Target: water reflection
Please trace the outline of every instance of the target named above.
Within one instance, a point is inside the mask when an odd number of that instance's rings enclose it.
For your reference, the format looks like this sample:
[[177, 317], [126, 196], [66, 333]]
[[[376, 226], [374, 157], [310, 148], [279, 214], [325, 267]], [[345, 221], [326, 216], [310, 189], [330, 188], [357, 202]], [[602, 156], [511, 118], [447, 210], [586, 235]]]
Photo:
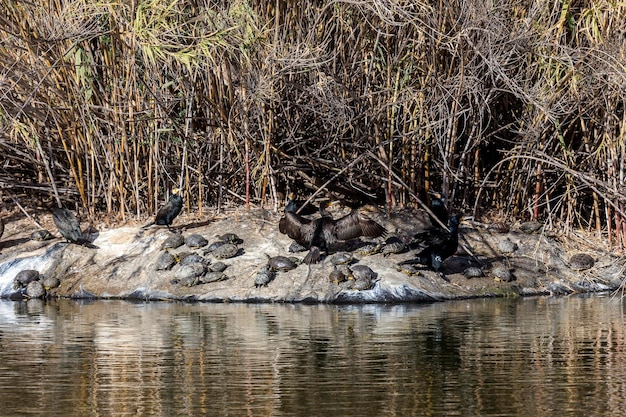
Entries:
[[38, 413], [45, 409], [47, 415], [140, 415], [309, 416], [480, 415], [619, 415], [626, 396], [626, 353], [622, 301], [599, 296], [510, 300], [475, 300], [422, 305], [360, 306], [145, 303], [114, 301], [0, 302], [0, 396], [3, 415]]

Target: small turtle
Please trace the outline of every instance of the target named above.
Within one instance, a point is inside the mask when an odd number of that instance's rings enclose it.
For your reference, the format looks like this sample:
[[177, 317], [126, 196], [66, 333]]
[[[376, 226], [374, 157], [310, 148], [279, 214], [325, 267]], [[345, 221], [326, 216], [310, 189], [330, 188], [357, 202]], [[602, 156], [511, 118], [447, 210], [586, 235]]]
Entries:
[[376, 254], [380, 252], [382, 248], [382, 245], [378, 243], [368, 243], [356, 249], [357, 253], [363, 256], [368, 256]]
[[386, 241], [384, 246], [382, 250], [383, 256], [388, 256], [392, 254], [398, 254], [404, 252], [406, 248], [405, 244], [400, 238], [396, 237], [389, 237]]
[[233, 244], [227, 243], [223, 245], [212, 251], [213, 256], [218, 259], [226, 259], [231, 258], [237, 256], [239, 252], [239, 248]]
[[202, 235], [194, 233], [189, 235], [185, 238], [185, 244], [190, 248], [198, 248], [203, 247], [208, 245], [208, 241]]
[[222, 262], [217, 262], [212, 264], [211, 264], [208, 266], [208, 270], [211, 272], [222, 272], [229, 266]]
[[60, 286], [60, 281], [58, 278], [54, 277], [46, 277], [41, 281], [46, 291], [53, 289]]
[[354, 260], [354, 258], [352, 254], [348, 252], [340, 251], [342, 252], [337, 252], [330, 257], [329, 260], [333, 265], [343, 265], [352, 263]]
[[288, 249], [288, 252], [293, 253], [302, 252], [307, 250], [308, 249], [304, 246], [294, 241], [294, 242], [291, 243]]
[[29, 269], [20, 271], [15, 277], [14, 280], [14, 286], [13, 284], [14, 289], [25, 288], [29, 283], [33, 281], [38, 281], [40, 278], [40, 273], [36, 270], [32, 270]]
[[31, 240], [40, 241], [44, 241], [48, 240], [52, 238], [52, 234], [48, 231], [44, 229], [40, 229], [31, 233], [30, 238]]
[[415, 265], [409, 264], [398, 264], [396, 268], [398, 271], [410, 276], [417, 276], [421, 274], [421, 272]]
[[290, 258], [283, 256], [277, 256], [271, 257], [266, 254], [268, 264], [272, 270], [285, 272], [294, 269], [299, 265], [295, 262]]
[[266, 286], [273, 280], [275, 276], [275, 272], [271, 268], [268, 263], [258, 270], [255, 280], [255, 287], [260, 288], [258, 287]]
[[205, 255], [212, 252], [218, 248], [226, 244], [228, 242], [220, 241], [214, 241], [216, 242], [212, 242], [205, 250], [204, 253]]
[[537, 221], [528, 221], [521, 224], [520, 223], [519, 229], [523, 232], [528, 234], [532, 234], [538, 232], [543, 226], [543, 224]]
[[231, 233], [224, 233], [226, 234], [219, 235], [218, 238], [222, 241], [233, 244], [237, 245], [243, 243], [243, 240], [239, 238], [237, 234]]
[[180, 265], [188, 265], [194, 263], [199, 263], [205, 265], [207, 264], [207, 260], [200, 255], [195, 253], [191, 253], [180, 260]]
[[204, 265], [200, 263], [192, 263], [190, 264], [181, 266], [174, 274], [175, 278], [185, 285], [190, 286], [196, 285], [198, 282], [198, 277], [205, 273], [206, 270]]
[[30, 298], [42, 298], [45, 296], [46, 292], [45, 288], [41, 282], [37, 280], [38, 281], [33, 281], [29, 282], [26, 288], [25, 294]]
[[490, 232], [496, 233], [500, 233], [502, 234], [507, 233], [510, 231], [510, 227], [507, 223], [501, 222], [493, 222], [488, 225], [487, 228]]
[[176, 263], [176, 259], [174, 255], [167, 251], [163, 251], [159, 256], [156, 261], [155, 268], [157, 270], [169, 270]]
[[498, 248], [502, 254], [508, 254], [512, 253], [518, 249], [518, 245], [517, 244], [513, 242], [507, 237], [507, 238], [501, 240], [498, 244]]
[[335, 283], [333, 284], [338, 285], [343, 282], [347, 280], [346, 274], [340, 269], [336, 266], [338, 265], [333, 265], [333, 270], [330, 272], [329, 277], [330, 282]]
[[355, 280], [352, 286], [352, 290], [362, 291], [371, 289], [373, 284], [371, 280], [367, 279], [360, 278]]
[[221, 272], [214, 271], [210, 271], [198, 278], [198, 282], [201, 284], [223, 281], [228, 279], [228, 276]]
[[172, 234], [164, 240], [161, 247], [163, 249], [173, 249], [177, 248], [181, 246], [185, 243], [185, 241], [182, 235], [176, 234]]
[[491, 272], [494, 276], [494, 280], [500, 282], [510, 282], [514, 280], [514, 277], [510, 269], [506, 267], [503, 265], [498, 265], [493, 268]]
[[376, 278], [376, 274], [369, 266], [357, 264], [352, 266], [349, 268], [355, 280], [364, 279], [371, 281]]
[[585, 253], [576, 253], [570, 257], [569, 262], [569, 267], [575, 270], [580, 271], [588, 269], [594, 266], [595, 262], [594, 258], [589, 255]]
[[470, 266], [463, 271], [463, 275], [468, 279], [480, 277], [484, 276], [482, 269], [478, 267]]

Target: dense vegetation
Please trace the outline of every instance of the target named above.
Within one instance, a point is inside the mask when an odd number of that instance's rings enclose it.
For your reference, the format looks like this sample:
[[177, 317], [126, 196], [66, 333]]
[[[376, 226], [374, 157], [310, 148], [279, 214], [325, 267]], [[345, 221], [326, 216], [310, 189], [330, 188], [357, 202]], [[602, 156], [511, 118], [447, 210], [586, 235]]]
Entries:
[[96, 213], [125, 217], [152, 213], [174, 186], [182, 186], [189, 211], [230, 203], [276, 206], [287, 188], [306, 197], [318, 190], [357, 201], [371, 200], [394, 207], [427, 201], [429, 191], [443, 191], [454, 208], [515, 218], [539, 218], [560, 229], [582, 226], [621, 240], [625, 212], [624, 197], [626, 65], [626, 4], [617, 1], [461, 0], [419, 1], [409, 0], [337, 1], [167, 0], [51, 0], [35, 2], [0, 0], [0, 153], [0, 182], [4, 197], [53, 196]]

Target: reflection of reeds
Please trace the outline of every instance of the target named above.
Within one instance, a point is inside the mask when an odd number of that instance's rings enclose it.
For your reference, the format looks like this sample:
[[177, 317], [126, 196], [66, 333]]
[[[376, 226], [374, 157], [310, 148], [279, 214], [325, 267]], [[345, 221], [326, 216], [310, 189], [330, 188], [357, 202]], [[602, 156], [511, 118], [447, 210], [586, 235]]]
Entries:
[[413, 194], [425, 199], [429, 190], [442, 191], [456, 207], [475, 207], [505, 216], [547, 219], [559, 228], [584, 227], [606, 234], [622, 247], [624, 238], [624, 97], [626, 45], [622, 28], [623, 4], [604, 2], [560, 3], [504, 1], [491, 6], [475, 0], [462, 6], [451, 0], [433, 4], [409, 2], [319, 2], [254, 4], [243, 1], [227, 2], [146, 0], [130, 3], [53, 0], [46, 9], [32, 3], [1, 0], [7, 16], [0, 21], [1, 149], [6, 157], [0, 175], [2, 185], [45, 194], [53, 193], [96, 212], [125, 216], [152, 213], [171, 187], [183, 184], [188, 209], [232, 201], [274, 205], [285, 188], [310, 194], [363, 152], [374, 152], [384, 164], [365, 158], [349, 168], [327, 187], [329, 192], [357, 199], [386, 199], [389, 205], [414, 203]]

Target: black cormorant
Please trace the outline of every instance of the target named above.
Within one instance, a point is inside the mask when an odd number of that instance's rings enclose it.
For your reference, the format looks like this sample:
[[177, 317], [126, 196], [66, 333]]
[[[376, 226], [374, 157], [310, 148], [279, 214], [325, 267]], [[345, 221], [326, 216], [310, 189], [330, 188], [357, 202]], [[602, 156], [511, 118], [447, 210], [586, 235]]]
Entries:
[[350, 240], [361, 236], [370, 237], [377, 237], [385, 233], [385, 228], [370, 218], [368, 214], [378, 211], [372, 206], [364, 206], [353, 210], [347, 215], [335, 220], [325, 211], [328, 201], [320, 203], [320, 211], [321, 217], [313, 220], [303, 217], [291, 211], [285, 211], [284, 215], [279, 221], [279, 231], [309, 249], [308, 253], [303, 261], [308, 264], [319, 262], [321, 250], [327, 251], [328, 247], [338, 241]]
[[182, 209], [183, 204], [183, 200], [180, 194], [180, 190], [177, 188], [172, 189], [172, 195], [168, 201], [157, 213], [154, 221], [142, 227], [144, 229], [152, 225], [166, 225], [169, 229], [173, 221], [180, 213]]
[[51, 208], [53, 221], [59, 232], [67, 241], [72, 243], [83, 244], [87, 242], [82, 236], [79, 220], [78, 219], [73, 212], [65, 208]]
[[439, 242], [434, 243], [428, 246], [418, 253], [414, 258], [400, 263], [401, 265], [414, 264], [419, 264], [428, 266], [437, 272], [439, 272], [444, 260], [451, 256], [457, 251], [458, 245], [458, 228], [463, 214], [458, 214], [450, 218], [449, 223], [449, 234], [446, 238]]
[[429, 215], [431, 222], [433, 227], [438, 228], [442, 228], [441, 224], [445, 225], [448, 223], [448, 210], [445, 204], [444, 198], [437, 192], [431, 200], [430, 209], [438, 220], [442, 223], [440, 224], [432, 215]]
[[4, 223], [2, 219], [0, 217], [0, 238], [2, 237], [4, 230]]

